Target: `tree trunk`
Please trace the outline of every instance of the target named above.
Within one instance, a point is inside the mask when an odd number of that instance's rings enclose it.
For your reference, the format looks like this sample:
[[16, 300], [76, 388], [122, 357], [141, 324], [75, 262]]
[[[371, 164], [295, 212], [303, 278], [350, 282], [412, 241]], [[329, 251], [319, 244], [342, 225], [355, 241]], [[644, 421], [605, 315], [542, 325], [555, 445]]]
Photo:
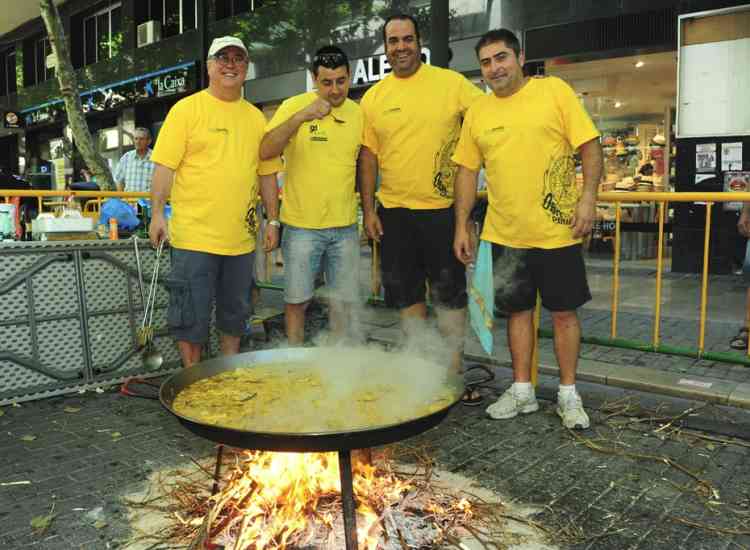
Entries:
[[63, 28], [58, 11], [52, 0], [39, 0], [41, 14], [47, 30], [52, 50], [57, 60], [57, 64], [55, 73], [66, 110], [68, 122], [71, 127], [76, 146], [80, 151], [87, 166], [96, 178], [101, 190], [115, 190], [114, 180], [108, 165], [98, 151], [93, 141], [82, 109], [76, 76], [71, 63]]

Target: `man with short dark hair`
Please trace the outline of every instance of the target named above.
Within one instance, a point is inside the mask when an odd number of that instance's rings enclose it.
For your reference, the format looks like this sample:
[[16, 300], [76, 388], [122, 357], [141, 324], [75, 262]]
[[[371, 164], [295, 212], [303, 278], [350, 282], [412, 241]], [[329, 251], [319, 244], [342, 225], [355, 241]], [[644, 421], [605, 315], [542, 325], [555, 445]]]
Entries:
[[137, 127], [133, 134], [135, 148], [122, 156], [117, 166], [114, 176], [117, 191], [140, 192], [149, 192], [154, 168], [154, 164], [151, 160], [152, 151], [149, 147], [151, 140], [151, 135], [148, 129], [143, 127]]
[[[400, 309], [402, 328], [408, 334], [419, 330], [426, 318], [426, 281], [430, 282], [431, 301], [437, 313], [438, 327], [453, 351], [450, 362], [453, 372], [459, 372], [461, 367], [467, 297], [464, 266], [453, 256], [451, 249], [454, 228], [453, 205], [453, 186], [456, 167], [451, 158], [460, 130], [462, 116], [471, 104], [482, 95], [481, 90], [457, 72], [422, 64], [420, 35], [416, 19], [400, 13], [387, 19], [383, 28], [386, 56], [393, 71], [367, 91], [361, 103], [365, 119], [365, 130], [360, 158], [361, 192], [365, 226], [370, 237], [381, 243], [381, 270], [388, 305]], [[378, 172], [382, 178], [375, 208], [375, 183]]]
[[[223, 355], [237, 354], [241, 338], [248, 331], [251, 309], [250, 297], [254, 265], [256, 223], [255, 210], [259, 186], [270, 219], [277, 218], [275, 173], [282, 167], [279, 157], [262, 162], [258, 154], [266, 120], [260, 111], [241, 97], [249, 60], [247, 49], [240, 39], [228, 35], [214, 40], [209, 48], [207, 64], [209, 87], [177, 102], [170, 110], [160, 133], [153, 155], [155, 165], [152, 189], [153, 216], [149, 230], [151, 242], [155, 247], [168, 238], [171, 245], [171, 281], [168, 323], [172, 334], [176, 338], [184, 366], [188, 368], [200, 360], [202, 346], [208, 339], [212, 302], [216, 302], [216, 325], [221, 334], [220, 343]], [[271, 225], [266, 231], [264, 249], [268, 252], [277, 246], [279, 229]], [[168, 227], [164, 214], [164, 204], [171, 198], [172, 214]]]
[[[469, 217], [476, 198], [476, 177], [481, 165], [485, 165], [489, 204], [481, 239], [492, 243], [493, 260], [511, 273], [507, 280], [495, 281], [496, 305], [509, 313], [508, 336], [515, 382], [486, 412], [493, 418], [504, 419], [539, 410], [530, 379], [533, 344], [533, 312], [538, 292], [553, 321], [555, 350], [560, 370], [560, 382], [557, 412], [566, 428], [588, 428], [589, 420], [575, 387], [575, 380], [581, 332], [576, 310], [591, 298], [581, 251], [581, 238], [590, 232], [595, 217], [596, 194], [601, 175], [602, 155], [598, 132], [573, 90], [563, 81], [555, 77], [529, 78], [523, 75], [524, 55], [515, 36], [508, 29], [491, 30], [481, 37], [476, 47], [482, 77], [493, 92], [474, 103], [468, 111], [453, 159], [459, 166], [456, 184], [456, 224], [454, 250], [458, 259], [467, 264], [474, 260], [473, 225]], [[584, 183], [581, 193], [575, 188], [575, 151], [581, 154]]]
[[351, 79], [348, 58], [342, 50], [333, 45], [318, 49], [313, 58], [311, 71], [317, 90], [292, 97], [283, 102], [267, 126], [260, 150], [261, 159], [271, 158], [283, 153], [286, 163], [286, 176], [283, 189], [284, 198], [281, 210], [281, 221], [284, 225], [282, 247], [285, 265], [285, 321], [289, 345], [303, 344], [305, 311], [314, 293], [316, 276], [325, 255], [326, 286], [329, 293], [330, 320], [332, 331], [339, 339], [345, 332], [351, 306], [358, 298], [359, 248], [356, 193], [356, 164], [360, 148], [363, 122], [360, 107], [347, 97]]

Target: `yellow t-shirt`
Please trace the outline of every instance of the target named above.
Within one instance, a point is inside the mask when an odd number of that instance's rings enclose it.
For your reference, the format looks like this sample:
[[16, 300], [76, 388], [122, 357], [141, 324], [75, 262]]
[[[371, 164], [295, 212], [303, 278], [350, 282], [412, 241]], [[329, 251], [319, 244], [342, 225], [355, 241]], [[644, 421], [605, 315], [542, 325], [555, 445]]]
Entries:
[[171, 193], [172, 215], [169, 224], [170, 241], [173, 247], [222, 255], [237, 255], [252, 252], [255, 247], [256, 222], [255, 207], [258, 194], [258, 175], [271, 174], [281, 170], [280, 158], [260, 163], [258, 154], [266, 120], [259, 110], [243, 99], [232, 102], [221, 101], [204, 90], [179, 101], [171, 108], [161, 129], [152, 156], [152, 161], [176, 171]]
[[377, 156], [381, 181], [378, 199], [383, 206], [416, 209], [433, 209], [450, 207], [453, 202], [453, 187], [457, 166], [450, 160], [459, 136], [462, 116], [473, 102], [483, 95], [480, 89], [457, 72], [422, 64], [415, 74], [407, 78], [399, 78], [391, 73], [366, 92], [361, 102], [365, 120], [363, 144]]
[[[289, 141], [284, 151], [287, 172], [283, 189], [283, 198], [280, 219], [286, 224], [304, 228], [315, 229], [349, 226], [357, 222], [356, 177], [356, 168], [362, 133], [363, 121], [361, 108], [354, 102], [347, 98], [341, 106], [333, 108], [331, 114], [319, 119], [303, 123]], [[271, 131], [285, 122], [293, 115], [316, 100], [318, 96], [316, 92], [308, 92], [290, 98], [283, 102], [267, 126], [266, 132]]]
[[530, 78], [523, 88], [511, 96], [503, 98], [490, 94], [475, 102], [467, 113], [453, 160], [473, 171], [478, 171], [483, 162], [485, 166], [489, 205], [481, 239], [517, 248], [561, 248], [581, 241], [572, 237], [571, 220], [579, 199], [579, 193], [575, 183], [574, 151], [581, 145], [600, 135], [573, 90], [563, 81], [555, 77]]

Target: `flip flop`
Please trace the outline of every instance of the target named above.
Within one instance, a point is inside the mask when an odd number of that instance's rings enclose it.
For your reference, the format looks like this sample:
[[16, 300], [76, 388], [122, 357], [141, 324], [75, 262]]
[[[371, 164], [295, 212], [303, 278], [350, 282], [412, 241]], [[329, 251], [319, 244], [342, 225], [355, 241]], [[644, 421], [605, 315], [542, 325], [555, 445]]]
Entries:
[[465, 369], [464, 373], [465, 375], [472, 371], [482, 371], [483, 375], [478, 377], [470, 382], [465, 382], [465, 391], [461, 399], [462, 405], [474, 407], [481, 405], [483, 401], [483, 397], [479, 391], [479, 388], [485, 387], [487, 383], [491, 382], [495, 377], [494, 372], [488, 367], [478, 364], [473, 364]]
[[481, 405], [483, 401], [483, 397], [479, 391], [475, 387], [471, 387], [467, 386], [461, 400], [462, 405], [471, 407], [475, 407]]
[[744, 351], [747, 350], [748, 344], [748, 328], [743, 326], [738, 332], [730, 341], [729, 345], [731, 349]]

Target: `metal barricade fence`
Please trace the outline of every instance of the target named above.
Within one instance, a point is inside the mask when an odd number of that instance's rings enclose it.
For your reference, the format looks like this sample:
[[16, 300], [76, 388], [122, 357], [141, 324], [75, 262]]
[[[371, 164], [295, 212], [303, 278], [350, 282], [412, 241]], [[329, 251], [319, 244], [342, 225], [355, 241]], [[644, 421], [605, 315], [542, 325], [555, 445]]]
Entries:
[[[601, 203], [613, 203], [615, 207], [614, 234], [614, 255], [612, 269], [611, 302], [611, 324], [608, 338], [582, 336], [582, 342], [606, 346], [627, 348], [674, 355], [680, 355], [717, 361], [743, 364], [750, 367], [750, 346], [745, 357], [738, 354], [705, 351], [705, 344], [708, 297], [710, 247], [712, 211], [715, 205], [727, 202], [750, 202], [750, 192], [706, 192], [702, 193], [682, 192], [607, 192], [598, 194], [597, 201]], [[661, 329], [661, 300], [663, 280], [663, 264], [665, 244], [664, 230], [668, 203], [697, 203], [706, 204], [706, 213], [701, 280], [699, 326], [699, 335], [695, 350], [662, 344]], [[618, 338], [618, 313], [620, 294], [620, 274], [622, 239], [621, 232], [623, 202], [645, 202], [658, 204], [658, 238], [656, 254], [656, 286], [653, 316], [652, 339], [648, 342], [632, 341]], [[373, 244], [371, 284], [372, 300], [379, 301], [380, 283], [377, 242]], [[534, 317], [537, 336], [552, 337], [551, 331], [539, 328], [541, 304], [538, 299]], [[478, 192], [478, 200], [487, 200], [487, 192]], [[534, 348], [534, 377], [536, 369], [538, 352]]]

